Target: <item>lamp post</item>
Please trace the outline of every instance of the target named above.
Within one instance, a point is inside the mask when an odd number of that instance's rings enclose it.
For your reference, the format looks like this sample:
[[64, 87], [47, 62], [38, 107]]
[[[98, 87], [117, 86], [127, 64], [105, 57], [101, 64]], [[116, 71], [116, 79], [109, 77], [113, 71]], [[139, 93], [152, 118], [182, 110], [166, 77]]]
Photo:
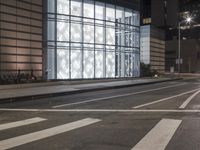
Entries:
[[178, 23], [178, 58], [177, 62], [178, 66], [178, 73], [180, 77], [181, 67], [182, 62], [181, 55], [181, 24], [187, 22], [185, 23], [190, 23], [192, 19], [191, 17], [187, 17], [186, 20], [182, 21]]
[[178, 27], [178, 61], [177, 59], [178, 67], [178, 73], [180, 77], [180, 73], [181, 61], [180, 63], [181, 55], [180, 48], [181, 44], [180, 46], [181, 42], [180, 40], [181, 36], [180, 38], [181, 34], [180, 36], [180, 30], [181, 22], [179, 22]]

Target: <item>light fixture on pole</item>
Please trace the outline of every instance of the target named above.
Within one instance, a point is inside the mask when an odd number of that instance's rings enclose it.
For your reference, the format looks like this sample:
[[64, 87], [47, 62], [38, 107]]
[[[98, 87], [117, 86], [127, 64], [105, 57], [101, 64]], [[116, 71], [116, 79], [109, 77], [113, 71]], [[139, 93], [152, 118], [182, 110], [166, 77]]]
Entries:
[[178, 23], [178, 58], [177, 62], [178, 66], [178, 72], [180, 77], [181, 67], [181, 65], [183, 61], [181, 58], [181, 24], [187, 22], [185, 23], [189, 23], [193, 20], [192, 19], [191, 17], [187, 17], [185, 20]]
[[186, 17], [186, 22], [189, 23], [190, 23], [192, 19], [193, 18], [189, 17], [187, 19]]

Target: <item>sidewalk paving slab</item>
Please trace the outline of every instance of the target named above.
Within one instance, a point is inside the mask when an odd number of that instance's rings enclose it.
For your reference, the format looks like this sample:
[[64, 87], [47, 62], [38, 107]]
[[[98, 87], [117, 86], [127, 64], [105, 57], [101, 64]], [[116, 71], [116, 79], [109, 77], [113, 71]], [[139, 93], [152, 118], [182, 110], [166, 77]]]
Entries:
[[40, 83], [20, 85], [5, 85], [5, 89], [2, 85], [0, 89], [0, 103], [4, 103], [9, 102], [23, 100], [29, 100], [39, 98], [43, 98], [48, 97], [65, 95], [78, 93], [89, 92], [93, 91], [110, 89], [115, 88], [119, 88], [135, 86], [140, 85], [153, 84], [163, 82], [171, 81], [180, 80], [180, 78], [165, 78], [157, 79], [153, 78], [147, 79], [139, 79], [114, 81], [106, 82], [89, 83], [77, 84], [68, 84], [64, 82], [60, 82], [60, 81], [52, 83]]

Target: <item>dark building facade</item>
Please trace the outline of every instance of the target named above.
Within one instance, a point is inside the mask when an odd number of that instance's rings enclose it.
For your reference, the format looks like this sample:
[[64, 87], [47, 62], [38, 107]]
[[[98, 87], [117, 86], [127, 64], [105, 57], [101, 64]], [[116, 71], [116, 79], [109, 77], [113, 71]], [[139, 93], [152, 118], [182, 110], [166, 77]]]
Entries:
[[176, 26], [177, 22], [177, 16], [178, 4], [178, 0], [142, 0], [141, 3], [141, 25], [148, 25], [150, 24], [156, 27], [164, 29], [167, 27], [174, 26]]
[[[141, 24], [146, 25], [150, 24], [155, 26], [165, 31], [165, 39], [166, 43], [165, 52], [165, 69], [167, 72], [170, 71], [170, 68], [174, 68], [178, 72], [178, 65], [176, 64], [178, 56], [178, 24], [181, 23], [181, 30], [180, 34], [181, 40], [181, 48], [180, 53], [183, 60], [183, 64], [181, 66], [181, 72], [199, 72], [198, 66], [192, 68], [189, 64], [191, 58], [193, 64], [198, 64], [199, 58], [199, 52], [198, 48], [200, 36], [200, 1], [196, 0], [143, 0], [141, 7]], [[187, 17], [192, 17], [192, 21], [189, 25], [185, 21]], [[191, 54], [189, 59], [187, 58], [188, 54]]]
[[141, 3], [141, 21], [140, 19], [141, 25], [141, 53], [140, 58], [142, 63], [149, 65], [150, 65], [151, 70], [154, 70], [160, 73], [164, 73], [165, 69], [165, 30], [164, 25], [166, 21], [166, 19], [164, 13], [166, 10], [165, 5], [166, 7], [166, 1], [156, 0], [150, 1], [152, 0], [143, 0]]
[[[177, 65], [178, 51], [178, 25], [180, 22], [180, 44], [181, 42], [180, 49], [180, 54], [183, 61], [181, 65], [181, 72], [199, 72], [199, 68], [200, 66], [198, 65], [200, 60], [199, 55], [199, 51], [200, 51], [199, 47], [200, 31], [200, 1], [194, 0], [180, 0], [178, 4], [178, 8], [177, 12], [178, 16], [176, 22], [176, 26], [173, 26], [166, 28], [166, 43], [167, 41], [166, 47], [167, 45], [166, 52], [166, 70], [169, 71], [171, 67], [174, 67], [176, 71], [178, 67]], [[185, 20], [189, 17], [193, 18], [191, 19], [193, 20], [189, 23], [188, 24]]]

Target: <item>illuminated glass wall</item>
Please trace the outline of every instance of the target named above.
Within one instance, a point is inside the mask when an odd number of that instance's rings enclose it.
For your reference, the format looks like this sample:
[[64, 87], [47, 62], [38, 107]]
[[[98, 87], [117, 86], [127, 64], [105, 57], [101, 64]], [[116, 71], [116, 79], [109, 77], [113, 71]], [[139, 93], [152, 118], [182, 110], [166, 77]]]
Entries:
[[47, 33], [48, 47], [48, 79], [75, 79], [104, 78], [127, 77], [135, 77], [139, 76], [139, 35], [139, 12], [130, 9], [97, 1], [87, 0], [48, 0], [48, 29]]

